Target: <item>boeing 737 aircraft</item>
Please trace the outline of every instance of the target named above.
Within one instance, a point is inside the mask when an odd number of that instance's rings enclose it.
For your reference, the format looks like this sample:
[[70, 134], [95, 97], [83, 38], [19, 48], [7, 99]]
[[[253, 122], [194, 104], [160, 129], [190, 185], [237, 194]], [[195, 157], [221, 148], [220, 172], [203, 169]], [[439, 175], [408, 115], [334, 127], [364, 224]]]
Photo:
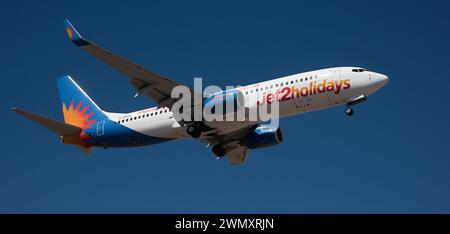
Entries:
[[[180, 121], [175, 118], [172, 108], [178, 99], [171, 96], [172, 89], [180, 85], [176, 82], [133, 63], [110, 52], [83, 38], [68, 20], [64, 20], [67, 33], [72, 43], [130, 78], [130, 83], [137, 91], [136, 95], [144, 95], [159, 105], [154, 107], [129, 113], [113, 113], [102, 110], [77, 84], [70, 76], [61, 76], [57, 80], [64, 122], [58, 121], [16, 108], [11, 109], [17, 113], [51, 130], [59, 135], [63, 143], [75, 145], [89, 153], [93, 147], [128, 147], [148, 145], [184, 138], [196, 138], [211, 147], [213, 154], [219, 157], [226, 156], [232, 165], [246, 162], [249, 150], [276, 145], [282, 142], [281, 128], [266, 125], [261, 121], [207, 121], [203, 119], [194, 121]], [[201, 107], [214, 103], [239, 102], [247, 110], [253, 110], [277, 101], [279, 105], [279, 118], [342, 105], [346, 105], [345, 113], [350, 116], [353, 114], [352, 106], [365, 101], [372, 94], [388, 83], [388, 76], [358, 67], [336, 67], [297, 74], [214, 93], [206, 97], [201, 96]], [[188, 89], [193, 95], [195, 90]]]

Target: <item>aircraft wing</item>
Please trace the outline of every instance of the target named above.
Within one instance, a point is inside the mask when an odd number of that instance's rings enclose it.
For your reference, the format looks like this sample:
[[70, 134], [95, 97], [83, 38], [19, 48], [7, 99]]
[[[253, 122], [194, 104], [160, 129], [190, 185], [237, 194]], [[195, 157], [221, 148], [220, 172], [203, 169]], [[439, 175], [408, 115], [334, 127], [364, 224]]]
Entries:
[[[80, 35], [70, 22], [69, 20], [65, 19], [64, 22], [68, 36], [72, 43], [81, 48], [85, 51], [101, 61], [111, 66], [125, 75], [131, 78], [130, 82], [137, 90], [136, 96], [143, 94], [161, 106], [171, 107], [176, 100], [171, 98], [172, 89], [180, 84], [161, 75], [146, 69], [139, 65], [133, 63], [113, 53], [98, 46], [92, 42], [87, 40]], [[193, 96], [194, 91], [191, 89], [191, 96]]]

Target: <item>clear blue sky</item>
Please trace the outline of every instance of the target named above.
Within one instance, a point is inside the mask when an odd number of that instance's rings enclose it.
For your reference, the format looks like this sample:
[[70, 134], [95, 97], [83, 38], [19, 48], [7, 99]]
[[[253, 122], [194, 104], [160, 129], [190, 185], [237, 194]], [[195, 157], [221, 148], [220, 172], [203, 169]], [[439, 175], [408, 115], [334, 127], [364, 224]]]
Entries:
[[[146, 2], [122, 1], [118, 4], [108, 2], [63, 2], [47, 3], [10, 1], [2, 4], [0, 11], [1, 39], [1, 103], [2, 127], [0, 165], [0, 212], [25, 213], [110, 213], [170, 213], [174, 212], [241, 213], [266, 212], [289, 213], [450, 213], [450, 186], [449, 119], [450, 18], [448, 1], [376, 1], [368, 2], [354, 1], [254, 2], [228, 1], [178, 1]], [[242, 85], [305, 71], [335, 66], [356, 65], [386, 74], [390, 77], [390, 83], [367, 102], [355, 107], [355, 116], [348, 118], [341, 107], [283, 119], [281, 123], [285, 141], [278, 146], [252, 151], [245, 166], [231, 166], [225, 161], [217, 161], [203, 144], [192, 140], [181, 140], [143, 148], [95, 150], [91, 156], [86, 156], [73, 146], [60, 144], [58, 136], [14, 114], [8, 108], [16, 106], [55, 118], [62, 118], [55, 77], [66, 74], [73, 76], [93, 99], [105, 110], [123, 112], [154, 106], [146, 97], [133, 98], [134, 92], [127, 78], [72, 45], [66, 37], [62, 21], [67, 16], [82, 34], [96, 43], [146, 67], [185, 84], [192, 85], [194, 76], [204, 77], [205, 84], [228, 85]]]

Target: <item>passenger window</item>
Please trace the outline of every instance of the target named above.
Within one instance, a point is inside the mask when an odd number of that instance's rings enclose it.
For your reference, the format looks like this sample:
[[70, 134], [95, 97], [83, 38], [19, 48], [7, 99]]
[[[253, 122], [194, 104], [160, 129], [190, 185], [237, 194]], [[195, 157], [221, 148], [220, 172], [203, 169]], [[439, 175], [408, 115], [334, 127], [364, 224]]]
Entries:
[[283, 83], [281, 83], [280, 86], [283, 86]]
[[305, 78], [305, 81], [309, 80], [307, 79], [309, 78]]

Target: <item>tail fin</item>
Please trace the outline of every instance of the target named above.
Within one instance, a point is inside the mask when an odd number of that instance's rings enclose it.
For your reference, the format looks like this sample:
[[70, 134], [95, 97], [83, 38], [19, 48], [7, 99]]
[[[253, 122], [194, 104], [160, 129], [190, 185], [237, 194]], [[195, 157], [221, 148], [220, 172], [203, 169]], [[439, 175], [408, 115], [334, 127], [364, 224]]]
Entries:
[[107, 118], [105, 114], [94, 102], [73, 80], [70, 76], [63, 76], [58, 78], [57, 77], [57, 81], [64, 119], [65, 123], [67, 123], [78, 127], [84, 130], [91, 128], [96, 122]]
[[60, 135], [63, 143], [79, 146], [85, 153], [90, 153], [92, 149], [92, 146], [89, 141], [91, 138], [89, 129], [91, 129], [97, 121], [101, 121], [108, 118], [106, 115], [79, 86], [74, 82], [70, 76], [64, 76], [57, 78], [57, 82], [62, 106], [62, 110], [64, 118], [64, 123], [59, 121], [16, 108], [12, 108], [10, 109], [24, 117], [33, 121]]

